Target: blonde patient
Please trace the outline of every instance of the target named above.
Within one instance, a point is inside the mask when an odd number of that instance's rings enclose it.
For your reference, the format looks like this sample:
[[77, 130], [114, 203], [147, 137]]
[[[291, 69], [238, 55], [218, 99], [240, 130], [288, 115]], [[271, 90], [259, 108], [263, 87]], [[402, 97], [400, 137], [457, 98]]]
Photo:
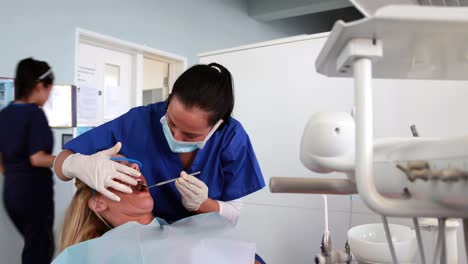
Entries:
[[[95, 191], [79, 180], [77, 178], [75, 185], [77, 189], [75, 194], [67, 211], [62, 230], [62, 236], [60, 246], [60, 252], [66, 248], [75, 244], [88, 240], [99, 237], [112, 228], [116, 227], [131, 221], [135, 221], [141, 224], [149, 224], [154, 218], [152, 212], [154, 203], [148, 189], [129, 185], [134, 192], [129, 194], [115, 190], [117, 194], [121, 198], [121, 202], [114, 201]], [[118, 162], [124, 164], [139, 170], [138, 164], [125, 161]], [[143, 175], [136, 179], [146, 184], [146, 181]]]
[[[131, 221], [146, 225], [151, 223], [155, 217], [152, 213], [154, 202], [147, 188], [143, 188], [139, 185], [131, 186], [133, 193], [126, 193], [115, 190], [111, 190], [121, 198], [120, 202], [114, 201], [95, 191], [79, 180], [77, 178], [75, 185], [77, 189], [69, 207], [62, 228], [62, 234], [59, 252], [61, 252], [67, 248], [76, 244], [102, 236], [103, 234], [112, 229]], [[119, 161], [119, 163], [124, 164], [139, 171], [139, 165], [135, 163], [130, 163], [127, 161]], [[135, 179], [145, 185], [147, 184], [143, 175]]]

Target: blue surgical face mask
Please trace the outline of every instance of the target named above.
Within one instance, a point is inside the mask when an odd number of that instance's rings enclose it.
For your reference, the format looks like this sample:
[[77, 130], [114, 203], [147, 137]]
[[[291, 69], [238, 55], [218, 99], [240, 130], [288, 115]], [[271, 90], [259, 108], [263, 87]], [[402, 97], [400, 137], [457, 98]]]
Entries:
[[166, 116], [164, 116], [160, 119], [165, 137], [172, 152], [179, 153], [186, 153], [195, 151], [197, 148], [202, 149], [206, 143], [212, 135], [222, 123], [222, 120], [220, 120], [216, 123], [208, 134], [203, 141], [195, 142], [188, 142], [176, 140], [173, 136], [171, 131], [167, 123]]

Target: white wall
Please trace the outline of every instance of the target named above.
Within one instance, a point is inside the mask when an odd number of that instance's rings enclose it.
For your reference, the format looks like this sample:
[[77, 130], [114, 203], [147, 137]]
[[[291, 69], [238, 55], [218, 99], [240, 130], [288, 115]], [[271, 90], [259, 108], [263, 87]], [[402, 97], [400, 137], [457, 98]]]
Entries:
[[194, 1], [184, 0], [143, 0], [139, 1], [125, 0], [106, 0], [94, 1], [90, 0], [72, 1], [48, 0], [39, 1], [23, 0], [1, 1], [0, 32], [2, 32], [2, 41], [0, 45], [0, 76], [13, 76], [16, 63], [27, 55], [48, 61], [54, 69], [58, 83], [73, 83], [73, 68], [75, 31], [77, 27], [181, 55], [188, 58], [189, 65], [196, 62], [196, 54], [202, 50], [215, 49], [309, 32], [322, 32], [328, 30], [332, 24], [342, 13], [329, 13], [315, 17], [294, 18], [269, 22], [259, 22], [247, 15], [247, 2], [243, 0], [219, 0], [215, 1], [203, 0]]
[[[326, 39], [326, 35], [313, 35], [201, 54], [200, 61], [204, 63], [215, 61], [227, 67], [233, 75], [234, 79], [236, 102], [234, 115], [244, 126], [250, 136], [267, 184], [272, 176], [311, 177], [344, 177], [336, 174], [320, 175], [306, 170], [299, 161], [299, 147], [302, 131], [308, 118], [312, 113], [320, 111], [350, 111], [353, 105], [353, 79], [328, 78], [316, 73], [314, 63], [317, 56]], [[286, 194], [271, 194], [268, 187], [246, 198], [239, 225], [243, 237], [256, 242], [259, 254], [269, 263], [312, 263], [314, 254], [320, 252], [319, 245], [323, 230], [322, 199], [320, 195]], [[448, 136], [468, 134], [468, 122], [463, 122], [462, 116], [468, 112], [468, 106], [465, 102], [468, 97], [468, 82], [443, 82], [379, 80], [374, 82], [375, 122], [375, 137], [390, 136], [411, 136], [409, 127], [412, 123], [416, 124], [422, 136]], [[330, 226], [334, 247], [342, 249], [346, 240], [346, 231], [351, 226], [380, 221], [380, 217], [369, 211], [357, 196], [329, 196]], [[411, 225], [409, 220], [391, 218], [391, 222]], [[465, 252], [460, 246], [461, 256]], [[427, 251], [426, 256], [433, 255]], [[351, 202], [353, 210], [351, 214]]]

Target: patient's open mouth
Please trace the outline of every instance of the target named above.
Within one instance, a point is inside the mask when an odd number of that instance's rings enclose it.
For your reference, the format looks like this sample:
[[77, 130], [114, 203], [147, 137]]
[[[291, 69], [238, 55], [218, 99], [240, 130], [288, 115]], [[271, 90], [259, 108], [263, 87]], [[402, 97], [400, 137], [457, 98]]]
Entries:
[[129, 186], [133, 191], [134, 192], [143, 192], [148, 191], [148, 187], [145, 182], [144, 179], [137, 179], [137, 184], [135, 185], [129, 185]]
[[148, 190], [147, 185], [142, 182], [144, 181], [138, 181], [137, 185], [131, 186], [132, 190], [135, 191], [141, 192], [144, 191]]
[[137, 184], [136, 185], [132, 185], [121, 181], [119, 180], [115, 180], [118, 182], [127, 186], [132, 189], [133, 192], [135, 193], [148, 191], [148, 186], [146, 185], [144, 180], [140, 179], [135, 179], [137, 180]]

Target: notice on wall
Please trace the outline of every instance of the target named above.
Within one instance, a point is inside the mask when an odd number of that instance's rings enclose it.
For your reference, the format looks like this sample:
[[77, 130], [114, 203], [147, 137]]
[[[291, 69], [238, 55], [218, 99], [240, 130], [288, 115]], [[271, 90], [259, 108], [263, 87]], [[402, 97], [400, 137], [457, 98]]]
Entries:
[[78, 124], [83, 125], [93, 125], [98, 115], [99, 85], [97, 74], [96, 65], [78, 65], [77, 72], [78, 99], [78, 110], [77, 114], [78, 118]]
[[43, 107], [43, 109], [47, 117], [50, 127], [72, 127], [76, 126], [76, 113], [75, 96], [76, 90], [74, 86], [68, 85], [54, 85], [50, 95]]
[[128, 109], [127, 105], [125, 104], [126, 98], [122, 98], [122, 96], [120, 92], [119, 91], [120, 87], [117, 86], [107, 85], [105, 89], [104, 96], [104, 118], [107, 119], [113, 119], [125, 113]]
[[10, 102], [14, 100], [14, 80], [12, 79], [0, 79], [0, 110], [7, 106]]

